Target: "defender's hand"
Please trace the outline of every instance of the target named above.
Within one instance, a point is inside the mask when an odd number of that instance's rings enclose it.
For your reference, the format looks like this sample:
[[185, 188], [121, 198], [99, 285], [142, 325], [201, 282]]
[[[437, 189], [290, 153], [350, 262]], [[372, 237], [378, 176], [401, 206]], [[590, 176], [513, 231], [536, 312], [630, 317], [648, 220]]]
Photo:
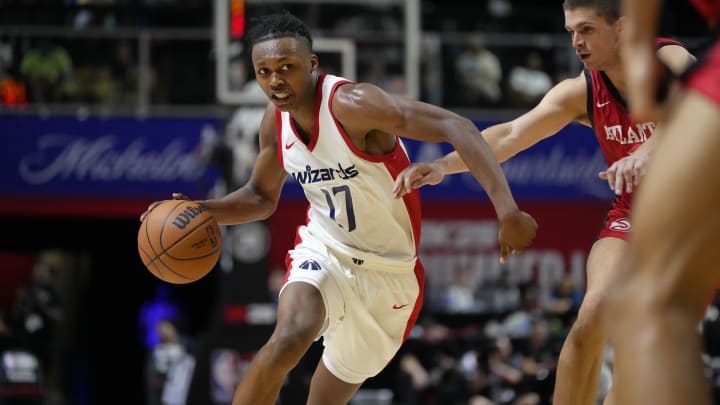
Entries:
[[639, 185], [641, 179], [647, 172], [647, 166], [649, 159], [648, 153], [638, 153], [636, 152], [619, 160], [614, 163], [605, 171], [599, 173], [599, 177], [608, 181], [609, 186], [617, 196], [623, 193], [623, 189], [628, 193], [632, 193], [634, 189]]
[[445, 175], [438, 165], [431, 163], [416, 163], [409, 166], [402, 171], [395, 180], [393, 188], [393, 193], [395, 198], [399, 198], [409, 193], [414, 189], [417, 189], [425, 185], [435, 185], [440, 183], [443, 179]]

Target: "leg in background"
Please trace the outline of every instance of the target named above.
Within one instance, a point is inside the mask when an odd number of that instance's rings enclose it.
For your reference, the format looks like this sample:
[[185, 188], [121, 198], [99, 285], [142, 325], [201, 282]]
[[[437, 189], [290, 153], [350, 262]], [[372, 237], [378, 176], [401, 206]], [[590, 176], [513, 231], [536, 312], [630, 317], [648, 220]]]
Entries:
[[563, 345], [558, 364], [553, 405], [593, 405], [597, 395], [600, 369], [607, 337], [605, 324], [606, 308], [606, 299], [611, 282], [623, 268], [619, 265], [626, 252], [627, 243], [620, 238], [607, 237], [598, 240], [592, 247], [587, 263], [587, 289], [577, 317]]
[[716, 103], [690, 90], [663, 128], [666, 137], [656, 152], [633, 209], [634, 228], [630, 243], [633, 260], [629, 279], [618, 283], [617, 292], [611, 299], [611, 309], [618, 321], [610, 327], [616, 350], [616, 378], [622, 381], [617, 393], [618, 404], [633, 404], [674, 405], [679, 404], [710, 405], [710, 393], [701, 362], [702, 343], [697, 328], [705, 307], [720, 282], [720, 211], [718, 207], [720, 198], [720, 115]]

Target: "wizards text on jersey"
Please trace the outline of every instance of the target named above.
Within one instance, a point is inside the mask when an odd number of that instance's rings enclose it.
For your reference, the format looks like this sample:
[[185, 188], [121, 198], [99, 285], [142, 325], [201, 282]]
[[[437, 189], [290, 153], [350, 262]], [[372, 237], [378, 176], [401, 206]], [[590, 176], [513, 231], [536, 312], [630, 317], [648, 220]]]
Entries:
[[621, 144], [643, 143], [652, 135], [655, 129], [656, 125], [654, 122], [645, 122], [640, 124], [636, 124], [635, 126], [628, 126], [624, 128], [620, 125], [604, 126], [607, 140], [619, 142]]
[[344, 168], [341, 163], [337, 163], [337, 168], [325, 168], [315, 169], [308, 165], [304, 171], [291, 173], [292, 176], [301, 184], [314, 183], [338, 179], [345, 180], [351, 179], [359, 174], [358, 170], [352, 165]]

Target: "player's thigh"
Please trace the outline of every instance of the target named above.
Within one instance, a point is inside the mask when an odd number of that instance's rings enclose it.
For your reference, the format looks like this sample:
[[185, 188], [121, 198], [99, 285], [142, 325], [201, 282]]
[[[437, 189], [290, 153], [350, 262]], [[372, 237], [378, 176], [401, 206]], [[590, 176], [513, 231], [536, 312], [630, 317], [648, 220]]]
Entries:
[[683, 296], [692, 301], [707, 302], [708, 296], [718, 285], [720, 273], [717, 267], [720, 262], [720, 191], [720, 112], [717, 104], [700, 94], [689, 91], [662, 129], [664, 138], [654, 155], [634, 206], [633, 216], [634, 226], [631, 241], [637, 270], [651, 273], [657, 287]]
[[628, 244], [625, 240], [614, 237], [604, 237], [596, 241], [593, 245], [588, 256], [586, 274], [587, 272], [587, 282], [586, 295], [591, 297], [596, 295], [602, 298], [615, 281], [626, 277], [628, 269], [623, 264], [627, 259], [627, 252]]

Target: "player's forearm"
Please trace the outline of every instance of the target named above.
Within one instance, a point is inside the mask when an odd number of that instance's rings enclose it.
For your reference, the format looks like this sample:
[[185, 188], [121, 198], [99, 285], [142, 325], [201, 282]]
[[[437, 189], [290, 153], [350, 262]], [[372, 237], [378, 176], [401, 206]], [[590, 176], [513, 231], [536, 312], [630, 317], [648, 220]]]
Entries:
[[250, 185], [247, 185], [221, 198], [199, 201], [198, 202], [210, 211], [220, 225], [231, 225], [244, 223], [266, 219], [273, 214], [276, 208], [276, 204], [269, 199], [263, 197], [254, 191]]
[[441, 172], [445, 175], [467, 172], [469, 170], [467, 166], [460, 156], [457, 151], [454, 151], [441, 158], [434, 161], [433, 164], [440, 168]]
[[625, 24], [623, 25], [624, 35], [627, 41], [626, 46], [632, 47], [654, 45], [654, 41], [657, 35], [658, 26], [661, 8], [664, 0], [623, 0], [623, 9], [625, 17]]
[[506, 214], [519, 210], [511, 193], [509, 185], [500, 165], [495, 156], [492, 150], [482, 136], [462, 136], [451, 140], [459, 156], [483, 188], [491, 201], [499, 218], [503, 218]]
[[[512, 127], [511, 122], [498, 124], [488, 128], [481, 133], [487, 145], [493, 153], [496, 160], [502, 162], [514, 155], [516, 151], [512, 150], [513, 145], [508, 141]], [[433, 162], [433, 163], [439, 167], [444, 175], [460, 173], [469, 171], [468, 165], [463, 160], [456, 150]]]

